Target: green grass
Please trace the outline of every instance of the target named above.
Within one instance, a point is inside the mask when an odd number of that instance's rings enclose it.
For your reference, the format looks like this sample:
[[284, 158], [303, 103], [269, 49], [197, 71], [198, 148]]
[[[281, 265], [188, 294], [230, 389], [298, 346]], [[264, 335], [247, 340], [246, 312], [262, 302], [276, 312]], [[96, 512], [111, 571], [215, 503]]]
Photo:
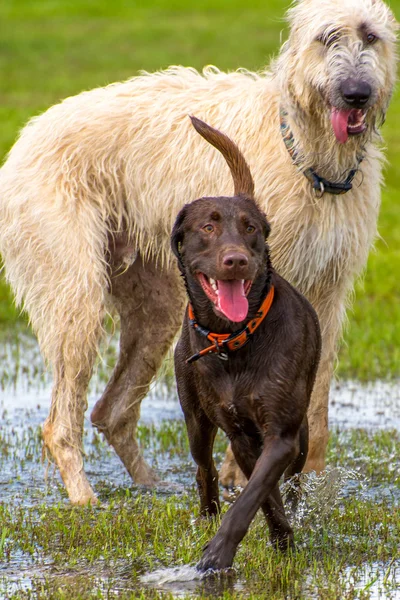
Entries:
[[[140, 576], [158, 569], [193, 565], [199, 560], [204, 545], [216, 531], [219, 522], [199, 519], [197, 495], [194, 484], [194, 465], [188, 461], [189, 452], [184, 423], [167, 421], [156, 427], [140, 429], [140, 437], [151, 440], [148, 457], [154, 461], [170, 463], [175, 460], [178, 491], [169, 489], [147, 492], [136, 486], [110, 486], [98, 477], [99, 461], [112, 457], [110, 451], [96, 434], [86, 442], [87, 466], [90, 470], [101, 505], [94, 508], [78, 509], [57, 500], [49, 495], [41, 482], [40, 489], [26, 485], [30, 475], [37, 467], [41, 451], [41, 434], [37, 427], [23, 427], [21, 431], [7, 425], [0, 434], [0, 464], [5, 484], [9, 472], [14, 486], [14, 493], [6, 493], [0, 507], [1, 534], [0, 539], [0, 597], [10, 599], [90, 599], [177, 598], [175, 588], [170, 593], [142, 584]], [[323, 479], [308, 477], [303, 482], [304, 493], [295, 527], [297, 552], [286, 557], [275, 553], [268, 543], [268, 536], [262, 514], [258, 515], [240, 546], [234, 564], [236, 572], [224, 578], [199, 581], [196, 590], [188, 591], [189, 597], [230, 599], [245, 598], [280, 600], [284, 598], [332, 600], [375, 597], [379, 587], [387, 600], [395, 597], [400, 569], [400, 531], [398, 527], [399, 475], [393, 468], [393, 459], [400, 454], [400, 438], [397, 431], [372, 433], [358, 430], [344, 432], [333, 432], [328, 450], [330, 469]], [[220, 461], [225, 447], [224, 436], [218, 435], [215, 455]]]
[[[267, 63], [270, 56], [278, 52], [281, 32], [285, 30], [282, 0], [229, 0], [200, 0], [196, 2], [179, 0], [114, 0], [88, 0], [64, 2], [60, 0], [7, 0], [0, 5], [2, 29], [0, 44], [0, 68], [3, 75], [0, 93], [0, 155], [4, 155], [13, 143], [18, 131], [30, 116], [37, 114], [64, 97], [134, 75], [141, 69], [152, 70], [175, 64], [191, 65], [197, 68], [213, 62], [223, 69], [234, 69], [241, 66], [256, 70]], [[396, 118], [400, 108], [400, 94], [396, 92], [383, 131], [388, 147], [388, 162], [379, 227], [382, 237], [371, 256], [363, 285], [358, 285], [353, 312], [349, 313], [350, 324], [347, 331], [338, 369], [339, 376], [364, 379], [397, 377], [400, 371], [400, 287], [397, 282], [400, 269], [400, 203], [398, 191], [400, 176], [400, 121]], [[19, 311], [15, 309], [7, 286], [0, 279], [0, 324], [12, 325], [20, 319]], [[400, 0], [393, 0], [390, 4], [399, 18], [400, 14]]]
[[[65, 490], [51, 468], [45, 485], [41, 463], [41, 437], [33, 411], [23, 416], [20, 423], [9, 422], [5, 406], [0, 431], [0, 597], [13, 600], [153, 599], [176, 599], [178, 592], [144, 588], [139, 577], [155, 569], [196, 563], [218, 524], [198, 520], [198, 501], [194, 483], [194, 471], [182, 422], [166, 422], [160, 426], [141, 426], [138, 436], [148, 448], [146, 455], [164, 479], [177, 483], [179, 489], [161, 488], [153, 494], [131, 484], [111, 449], [95, 434], [85, 438], [86, 465], [102, 505], [94, 509], [75, 509], [67, 503]], [[0, 90], [0, 156], [5, 155], [26, 120], [64, 97], [137, 74], [140, 69], [153, 70], [175, 63], [199, 67], [213, 62], [223, 69], [260, 68], [278, 49], [283, 28], [283, 0], [200, 0], [194, 2], [179, 0], [34, 0], [4, 0], [0, 5], [0, 68], [3, 75]], [[400, 433], [389, 430], [375, 433], [356, 430], [332, 433], [327, 457], [332, 470], [319, 482], [311, 478], [305, 482], [305, 494], [295, 532], [298, 551], [295, 556], [277, 556], [267, 542], [264, 520], [258, 515], [235, 558], [236, 576], [200, 583], [197, 589], [187, 593], [191, 597], [235, 599], [243, 598], [280, 600], [284, 598], [332, 600], [375, 597], [380, 587], [382, 599], [394, 599], [400, 576], [400, 531], [398, 526]], [[400, 179], [400, 123], [396, 117], [400, 108], [400, 93], [395, 94], [383, 132], [389, 151], [380, 223], [381, 240], [370, 258], [364, 283], [358, 287], [338, 371], [339, 376], [367, 379], [400, 375], [400, 203], [397, 183]], [[25, 339], [26, 322], [14, 307], [5, 282], [0, 280], [0, 326], [9, 331], [2, 333], [0, 387], [9, 389], [23, 378], [25, 385], [39, 387], [41, 365], [35, 345]], [[220, 435], [215, 453], [220, 461], [226, 443]], [[114, 479], [101, 470], [111, 463]], [[400, 0], [390, 2], [400, 18]], [[6, 368], [11, 355], [12, 369]]]

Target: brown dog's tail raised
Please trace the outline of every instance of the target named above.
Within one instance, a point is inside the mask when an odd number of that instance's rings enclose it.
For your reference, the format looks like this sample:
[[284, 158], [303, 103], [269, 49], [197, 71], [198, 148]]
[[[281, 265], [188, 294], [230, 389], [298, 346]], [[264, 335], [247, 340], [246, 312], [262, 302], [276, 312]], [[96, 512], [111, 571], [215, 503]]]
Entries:
[[248, 165], [238, 147], [228, 136], [199, 119], [193, 116], [189, 116], [193, 125], [197, 132], [207, 141], [222, 153], [230, 169], [234, 183], [234, 195], [244, 195], [250, 198], [254, 199], [254, 182]]

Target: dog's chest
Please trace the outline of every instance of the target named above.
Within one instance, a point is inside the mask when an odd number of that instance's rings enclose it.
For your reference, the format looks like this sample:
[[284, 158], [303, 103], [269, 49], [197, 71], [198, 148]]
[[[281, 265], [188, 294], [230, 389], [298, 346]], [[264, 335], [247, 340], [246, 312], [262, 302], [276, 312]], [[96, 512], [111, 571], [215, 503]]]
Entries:
[[285, 201], [285, 212], [281, 206], [282, 199], [270, 199], [267, 212], [271, 225], [271, 235], [269, 240], [272, 262], [276, 270], [291, 283], [306, 295], [313, 286], [321, 284], [328, 285], [337, 283], [339, 279], [358, 272], [365, 263], [368, 251], [376, 233], [376, 222], [379, 203], [379, 191], [376, 185], [370, 185], [371, 189], [365, 190], [366, 182], [363, 186], [364, 194], [358, 188], [342, 196], [321, 198], [317, 207], [316, 202], [309, 188], [302, 196], [298, 191]]
[[218, 368], [218, 375], [212, 370], [206, 378], [202, 377], [199, 392], [199, 396], [202, 407], [211, 421], [215, 423], [229, 435], [234, 435], [244, 431], [251, 436], [260, 430], [257, 415], [258, 400], [261, 396], [250, 373], [233, 376]]

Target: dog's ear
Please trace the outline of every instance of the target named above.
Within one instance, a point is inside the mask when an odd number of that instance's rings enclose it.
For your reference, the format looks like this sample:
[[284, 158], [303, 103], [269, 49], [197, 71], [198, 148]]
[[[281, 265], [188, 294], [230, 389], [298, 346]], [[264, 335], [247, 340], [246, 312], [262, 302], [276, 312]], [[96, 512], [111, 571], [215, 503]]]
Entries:
[[271, 227], [267, 218], [265, 214], [266, 213], [262, 213], [263, 217], [263, 224], [264, 234], [265, 240], [267, 240], [269, 236], [271, 229]]
[[269, 222], [265, 213], [260, 209], [258, 205], [257, 206], [259, 215], [260, 225], [261, 225], [265, 240], [267, 240], [269, 236], [271, 229]]
[[171, 235], [171, 248], [176, 257], [177, 257], [179, 266], [182, 271], [183, 265], [181, 254], [181, 248], [184, 236], [184, 231], [183, 224], [187, 213], [187, 209], [188, 205], [184, 205], [178, 214], [173, 227]]

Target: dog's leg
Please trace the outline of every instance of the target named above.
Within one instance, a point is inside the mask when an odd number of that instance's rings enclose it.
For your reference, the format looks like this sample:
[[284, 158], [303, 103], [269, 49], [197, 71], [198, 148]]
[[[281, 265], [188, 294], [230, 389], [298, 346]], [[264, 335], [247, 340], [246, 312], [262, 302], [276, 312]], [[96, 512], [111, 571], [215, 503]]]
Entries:
[[319, 473], [324, 470], [326, 462], [326, 450], [329, 438], [328, 419], [329, 392], [334, 369], [334, 365], [337, 354], [338, 344], [341, 336], [343, 322], [345, 315], [345, 305], [349, 287], [337, 281], [336, 285], [325, 285], [323, 289], [312, 290], [307, 296], [317, 313], [320, 322], [322, 338], [321, 356], [316, 378], [311, 396], [308, 412], [309, 434], [309, 447], [307, 459], [304, 469], [305, 472], [315, 471]]
[[308, 415], [310, 432], [309, 451], [304, 470], [306, 472], [314, 471], [318, 474], [325, 469], [326, 461], [326, 450], [329, 438], [328, 421], [328, 410], [330, 385], [333, 374], [334, 360], [336, 355], [332, 352], [330, 356], [324, 356], [321, 360], [311, 399]]
[[72, 504], [84, 505], [98, 501], [88, 481], [83, 468], [82, 449], [82, 443], [84, 416], [87, 406], [87, 389], [91, 374], [95, 353], [89, 356], [87, 351], [85, 358], [75, 369], [71, 362], [61, 361], [56, 362], [54, 368], [54, 381], [50, 414], [43, 426], [44, 449], [48, 449], [58, 466]]
[[120, 351], [118, 362], [102, 396], [93, 409], [91, 416], [92, 423], [103, 433], [108, 441], [114, 448], [134, 481], [146, 485], [153, 485], [158, 479], [141, 455], [136, 438], [137, 423], [140, 415], [140, 403], [147, 393], [152, 379], [157, 372], [181, 324], [185, 296], [176, 270], [158, 267], [153, 261], [143, 261], [139, 256], [126, 272], [112, 278], [112, 295], [121, 320]]
[[220, 510], [218, 480], [218, 473], [215, 466], [212, 453], [215, 436], [218, 429], [207, 417], [204, 412], [198, 408], [195, 414], [188, 414], [185, 411], [185, 418], [190, 446], [192, 456], [198, 467], [196, 477], [200, 501], [200, 512], [201, 516], [210, 516], [218, 514]]
[[[292, 530], [287, 520], [278, 483], [271, 492], [270, 496], [267, 499], [261, 506], [267, 521], [270, 533], [270, 538], [273, 545], [278, 544], [281, 549], [285, 549], [292, 540]], [[237, 463], [242, 471], [249, 480], [261, 452], [261, 447], [254, 443], [255, 439], [242, 435], [235, 438], [232, 442], [232, 447], [236, 457]]]
[[293, 477], [286, 495], [286, 503], [293, 516], [295, 514], [301, 495], [300, 479], [299, 476], [303, 469], [306, 462], [308, 451], [309, 436], [308, 421], [307, 416], [305, 416], [299, 431], [296, 443], [296, 455], [293, 461], [286, 470], [284, 476], [285, 483], [286, 482]]
[[[205, 550], [197, 567], [201, 572], [210, 569], [221, 569], [231, 567], [238, 545], [245, 535], [251, 522], [259, 508], [264, 504], [275, 489], [282, 474], [293, 459], [295, 448], [294, 440], [278, 437], [265, 438], [263, 450], [256, 464], [246, 487], [234, 504], [228, 511], [224, 517], [220, 528]], [[288, 538], [293, 536], [286, 531], [281, 531], [281, 539], [285, 538], [287, 547]], [[232, 446], [235, 452], [235, 445]]]
[[304, 418], [300, 428], [298, 434], [296, 442], [296, 453], [295, 457], [293, 461], [285, 472], [285, 480], [286, 480], [295, 475], [301, 473], [306, 462], [308, 453], [309, 435], [308, 419], [306, 414]]
[[200, 501], [200, 516], [211, 516], [220, 513], [218, 475], [213, 458], [213, 446], [218, 427], [212, 423], [204, 411], [199, 400], [192, 367], [186, 363], [186, 357], [191, 354], [188, 344], [187, 328], [185, 325], [182, 335], [175, 349], [175, 372], [180, 403], [184, 414], [190, 447], [192, 456], [198, 467], [196, 477]]
[[225, 489], [224, 498], [229, 501], [232, 501], [231, 496], [232, 496], [231, 491], [235, 488], [244, 488], [247, 482], [247, 479], [240, 468], [238, 466], [232, 450], [231, 444], [229, 444], [226, 451], [223, 463], [220, 469], [219, 478], [221, 483]]

